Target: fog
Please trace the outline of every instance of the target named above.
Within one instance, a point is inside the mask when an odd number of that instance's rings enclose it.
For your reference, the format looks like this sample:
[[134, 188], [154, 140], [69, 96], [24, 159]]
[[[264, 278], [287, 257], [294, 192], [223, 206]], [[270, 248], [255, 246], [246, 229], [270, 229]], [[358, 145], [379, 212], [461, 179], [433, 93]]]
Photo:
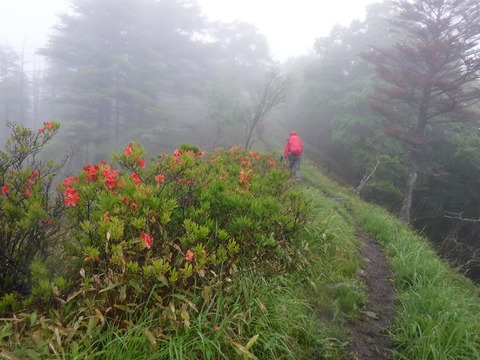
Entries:
[[[75, 8], [67, 1], [34, 2], [23, 0], [7, 5], [1, 15], [0, 28], [9, 63], [4, 64], [13, 74], [19, 66], [26, 79], [21, 81], [10, 79], [20, 98], [10, 103], [3, 117], [0, 141], [4, 142], [8, 132], [4, 124], [8, 121], [39, 129], [44, 121], [59, 121], [62, 127], [52, 146], [52, 155], [74, 148], [75, 164], [102, 160], [132, 140], [140, 142], [153, 152], [173, 151], [180, 142], [188, 142], [209, 148], [238, 145], [258, 146], [253, 130], [257, 122], [264, 121], [271, 134], [282, 137], [283, 126], [288, 128], [288, 98], [284, 97], [259, 116], [251, 106], [252, 100], [261, 90], [267, 74], [281, 62], [312, 53], [315, 38], [328, 33], [335, 23], [349, 23], [354, 17], [364, 17], [364, 1], [340, 2], [326, 9], [310, 1], [286, 1], [279, 4], [273, 1], [226, 1], [200, 0], [196, 9], [175, 1], [161, 1], [155, 9], [157, 15], [141, 18], [142, 2], [93, 2], [90, 9], [86, 2], [78, 1]], [[276, 139], [262, 145], [263, 150], [282, 150]], [[103, 42], [109, 53], [101, 54], [97, 46]], [[130, 65], [118, 61], [120, 56], [132, 59]], [[157, 39], [146, 40], [150, 33], [157, 34]], [[143, 22], [144, 28], [135, 27], [136, 22]], [[106, 80], [96, 82], [103, 75]], [[131, 39], [120, 37], [131, 34]], [[149, 52], [148, 60], [143, 54]]]
[[[365, 14], [365, 8], [375, 0], [340, 0], [326, 3], [321, 1], [303, 0], [284, 0], [280, 1], [272, 0], [199, 0], [198, 3], [204, 15], [211, 21], [231, 22], [237, 20], [254, 24], [267, 38], [274, 58], [279, 61], [284, 61], [291, 57], [295, 57], [307, 54], [312, 51], [312, 46], [316, 37], [326, 36], [336, 24], [347, 26], [354, 19], [364, 20]], [[71, 9], [70, 0], [51, 0], [45, 1], [29, 0], [6, 1], [0, 13], [0, 44], [9, 46], [32, 53], [38, 48], [44, 45], [51, 33], [51, 28], [58, 23], [58, 15]]]

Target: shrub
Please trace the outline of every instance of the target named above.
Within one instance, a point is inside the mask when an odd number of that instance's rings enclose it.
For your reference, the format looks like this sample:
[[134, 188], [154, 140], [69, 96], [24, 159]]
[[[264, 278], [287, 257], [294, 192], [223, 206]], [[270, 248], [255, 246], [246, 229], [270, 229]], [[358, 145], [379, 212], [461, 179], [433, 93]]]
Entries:
[[38, 156], [43, 147], [58, 132], [59, 124], [45, 121], [44, 127], [37, 131], [33, 131], [22, 126], [10, 124], [12, 132], [5, 146], [5, 150], [0, 152], [0, 246], [2, 250], [0, 254], [0, 272], [2, 276], [0, 283], [0, 294], [3, 298], [0, 302], [0, 313], [9, 310], [13, 310], [19, 306], [15, 299], [29, 295], [33, 286], [32, 279], [31, 266], [35, 259], [45, 260], [51, 252], [58, 233], [59, 221], [63, 207], [55, 193], [53, 183], [54, 178], [60, 170], [63, 165], [40, 160]]
[[305, 224], [307, 216], [306, 204], [298, 193], [288, 192], [287, 176], [271, 157], [251, 152], [246, 153], [234, 148], [230, 151], [218, 150], [207, 157], [198, 148], [185, 145], [171, 155], [161, 154], [146, 167], [145, 150], [136, 143], [131, 143], [124, 151], [113, 156], [121, 168], [105, 163], [85, 166], [79, 175], [65, 179], [61, 187], [71, 227], [68, 232], [71, 241], [68, 253], [82, 273], [81, 288], [83, 296], [94, 296], [96, 308], [105, 316], [124, 318], [119, 313], [131, 311], [129, 304], [143, 303], [152, 298], [162, 307], [168, 307], [175, 295], [190, 293], [194, 287], [201, 289], [207, 286], [221, 287], [232, 276], [253, 269], [265, 274], [289, 265], [288, 248], [291, 235]]
[[[52, 259], [30, 261], [31, 295], [20, 305], [36, 307], [17, 314], [15, 337], [19, 339], [28, 335], [41, 334], [45, 345], [57, 347], [58, 352], [76, 345], [81, 340], [84, 347], [94, 346], [97, 332], [107, 328], [122, 332], [127, 331], [139, 321], [152, 320], [162, 337], [182, 327], [190, 328], [191, 319], [201, 307], [209, 304], [213, 294], [232, 294], [232, 278], [254, 273], [263, 276], [284, 271], [295, 265], [296, 253], [291, 244], [294, 234], [304, 226], [309, 216], [308, 205], [301, 193], [294, 190], [288, 172], [269, 155], [242, 151], [238, 147], [227, 150], [219, 149], [207, 156], [196, 146], [183, 145], [171, 155], [161, 154], [147, 161], [145, 149], [133, 141], [120, 153], [112, 154], [113, 163], [86, 164], [78, 174], [63, 180], [58, 186], [65, 213], [62, 222], [62, 240], [57, 250], [62, 255], [55, 259], [59, 268], [68, 269], [68, 282], [61, 277], [53, 277], [45, 265]], [[10, 296], [0, 303], [0, 310], [15, 311], [20, 308]], [[51, 332], [61, 324], [62, 331]], [[47, 340], [55, 337], [54, 345]], [[43, 347], [39, 339], [37, 346]]]

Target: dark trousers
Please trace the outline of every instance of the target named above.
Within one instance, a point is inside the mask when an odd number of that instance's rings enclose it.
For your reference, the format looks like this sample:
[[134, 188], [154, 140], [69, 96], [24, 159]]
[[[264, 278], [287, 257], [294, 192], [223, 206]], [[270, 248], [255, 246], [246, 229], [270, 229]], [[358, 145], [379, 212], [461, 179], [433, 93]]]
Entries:
[[300, 167], [302, 155], [289, 155], [288, 157], [289, 163], [289, 167], [290, 171], [294, 171], [296, 176], [297, 180], [301, 180], [301, 176]]

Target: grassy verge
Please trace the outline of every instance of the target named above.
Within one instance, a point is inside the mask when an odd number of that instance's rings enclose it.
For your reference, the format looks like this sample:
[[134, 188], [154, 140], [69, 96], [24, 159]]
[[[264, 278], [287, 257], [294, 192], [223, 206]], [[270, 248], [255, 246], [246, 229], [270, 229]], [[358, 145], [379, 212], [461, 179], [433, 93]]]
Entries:
[[392, 331], [392, 337], [397, 347], [393, 357], [400, 359], [480, 359], [480, 313], [479, 290], [477, 286], [451, 268], [447, 262], [440, 259], [428, 241], [382, 208], [367, 204], [354, 196], [347, 190], [338, 186], [309, 166], [305, 172], [309, 180], [317, 186], [328, 197], [342, 197], [345, 201], [345, 207], [349, 208], [358, 224], [372, 235], [385, 247], [389, 262], [394, 273], [397, 292], [401, 304]]
[[386, 248], [395, 276], [395, 280], [402, 305], [399, 311], [392, 334], [398, 346], [397, 356], [401, 359], [471, 359], [480, 358], [480, 314], [479, 289], [468, 280], [453, 270], [446, 262], [439, 259], [433, 249], [426, 240], [381, 209], [363, 204], [357, 203], [356, 208], [359, 218], [366, 230], [375, 236]]

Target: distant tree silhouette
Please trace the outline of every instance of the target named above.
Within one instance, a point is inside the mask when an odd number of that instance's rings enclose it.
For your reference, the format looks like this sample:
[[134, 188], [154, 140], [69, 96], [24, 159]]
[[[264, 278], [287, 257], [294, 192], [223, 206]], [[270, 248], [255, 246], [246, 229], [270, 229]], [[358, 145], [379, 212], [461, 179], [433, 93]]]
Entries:
[[252, 136], [255, 129], [259, 122], [264, 119], [267, 114], [275, 107], [284, 101], [289, 86], [290, 80], [280, 73], [280, 67], [274, 66], [267, 70], [263, 79], [261, 79], [250, 88], [249, 93], [250, 106], [249, 107], [249, 117], [247, 123], [247, 128], [245, 149], [250, 149], [252, 144]]
[[390, 22], [401, 36], [391, 47], [372, 47], [370, 51], [361, 55], [364, 59], [373, 64], [382, 82], [377, 85], [373, 97], [376, 101], [372, 105], [373, 109], [386, 118], [391, 127], [384, 129], [384, 133], [401, 140], [407, 149], [408, 159], [408, 175], [400, 215], [403, 220], [409, 221], [413, 195], [421, 168], [422, 155], [426, 148], [423, 139], [431, 127], [436, 126], [447, 127], [451, 123], [473, 121], [479, 117], [470, 107], [480, 100], [480, 90], [478, 86], [480, 75], [480, 3], [476, 0], [400, 0], [395, 3], [398, 13]]

